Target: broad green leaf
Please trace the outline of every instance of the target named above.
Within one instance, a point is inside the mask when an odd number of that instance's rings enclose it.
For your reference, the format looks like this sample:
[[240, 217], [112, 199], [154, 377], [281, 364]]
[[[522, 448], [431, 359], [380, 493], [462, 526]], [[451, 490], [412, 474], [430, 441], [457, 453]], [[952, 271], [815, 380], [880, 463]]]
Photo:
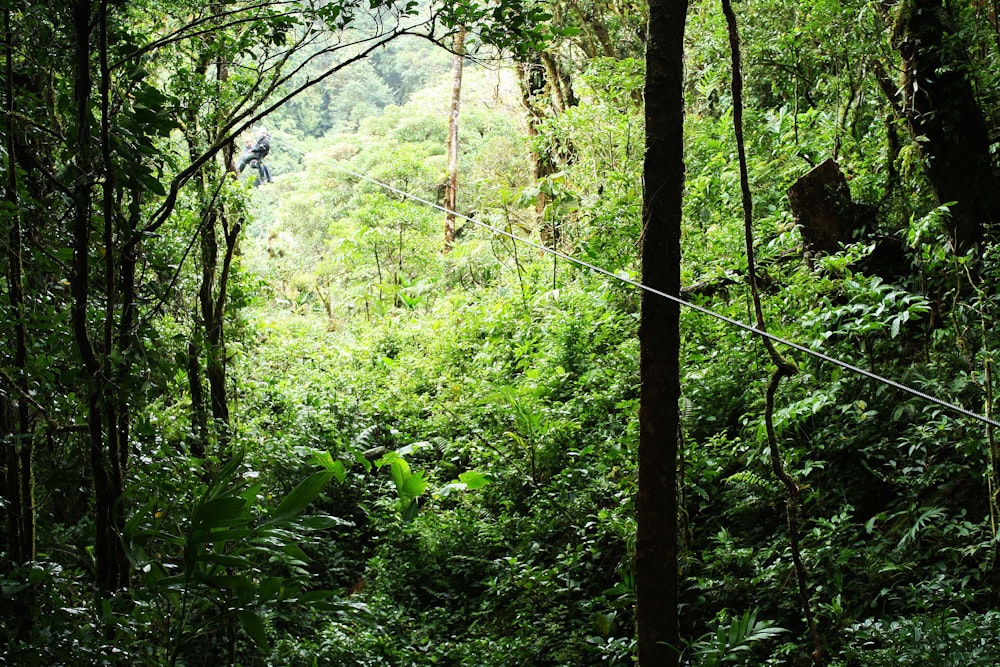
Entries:
[[263, 485], [262, 482], [256, 482], [245, 489], [240, 495], [249, 503], [254, 503], [257, 499], [261, 491]]
[[290, 518], [296, 515], [315, 499], [334, 475], [334, 471], [324, 470], [315, 473], [301, 482], [283, 499], [274, 513], [271, 517], [270, 521], [278, 521]]
[[282, 589], [283, 583], [281, 577], [271, 577], [262, 581], [259, 586], [258, 597], [263, 604], [278, 599]]
[[367, 459], [362, 451], [355, 451], [354, 456], [355, 460], [362, 465], [366, 473], [371, 471], [372, 466], [372, 462]]
[[239, 557], [226, 554], [221, 554], [209, 553], [203, 556], [202, 560], [209, 563], [230, 567], [237, 567], [242, 568], [248, 566], [248, 561], [244, 558]]
[[243, 516], [247, 503], [243, 498], [230, 496], [226, 496], [209, 500], [198, 507], [194, 516], [194, 526], [197, 531], [209, 531], [214, 528], [228, 527], [239, 520], [246, 521], [249, 517]]
[[298, 545], [293, 543], [289, 543], [281, 547], [281, 550], [293, 558], [296, 564], [305, 565], [310, 559]]
[[336, 480], [342, 483], [346, 478], [346, 469], [342, 461], [334, 459], [328, 451], [318, 452], [312, 459], [318, 465], [322, 466], [326, 470], [332, 472]]
[[416, 499], [412, 499], [404, 504], [402, 512], [402, 519], [407, 522], [412, 521], [416, 516], [418, 512], [419, 506]]
[[428, 485], [428, 481], [424, 477], [424, 471], [420, 471], [410, 475], [405, 479], [400, 490], [400, 494], [405, 497], [414, 497], [422, 495], [425, 491]]
[[124, 534], [128, 537], [134, 537], [138, 534], [136, 530], [137, 526], [144, 520], [153, 518], [153, 510], [157, 501], [150, 501], [137, 510], [127, 522], [124, 528]]
[[269, 645], [266, 634], [265, 627], [262, 620], [259, 615], [254, 612], [247, 610], [238, 610], [237, 615], [243, 628], [255, 643], [261, 648], [265, 650], [269, 650]]
[[338, 595], [335, 591], [329, 590], [314, 590], [303, 594], [298, 598], [300, 603], [309, 604], [330, 599]]
[[469, 490], [475, 490], [483, 487], [489, 483], [489, 479], [481, 473], [474, 471], [467, 471], [460, 474], [458, 478], [460, 482], [464, 483]]
[[411, 475], [411, 469], [407, 462], [401, 458], [397, 457], [391, 460], [390, 467], [391, 475], [398, 492], [401, 494], [403, 493], [403, 487], [407, 480]]
[[218, 495], [237, 478], [237, 474], [243, 463], [243, 452], [236, 452], [217, 475], [207, 493], [207, 497], [214, 497]]
[[338, 461], [334, 461], [333, 466], [330, 470], [333, 474], [338, 483], [343, 483], [346, 479], [347, 474], [345, 465], [342, 461], [336, 460]]

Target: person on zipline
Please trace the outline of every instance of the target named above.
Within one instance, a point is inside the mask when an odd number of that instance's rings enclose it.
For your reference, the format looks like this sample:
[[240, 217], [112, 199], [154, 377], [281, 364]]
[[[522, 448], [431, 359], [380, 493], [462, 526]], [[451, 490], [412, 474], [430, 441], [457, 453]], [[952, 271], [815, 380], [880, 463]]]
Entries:
[[273, 181], [270, 169], [264, 162], [264, 158], [268, 155], [270, 148], [270, 136], [265, 127], [260, 127], [256, 133], [256, 141], [251, 145], [249, 139], [237, 165], [238, 174], [242, 172], [247, 165], [257, 168], [258, 176], [255, 187], [263, 183], [269, 183]]

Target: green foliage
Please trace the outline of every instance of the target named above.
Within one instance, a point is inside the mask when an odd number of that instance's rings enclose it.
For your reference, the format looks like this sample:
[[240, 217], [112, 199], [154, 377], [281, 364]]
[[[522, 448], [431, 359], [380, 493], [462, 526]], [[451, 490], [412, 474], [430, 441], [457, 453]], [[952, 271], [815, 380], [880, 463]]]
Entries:
[[850, 627], [851, 643], [845, 655], [849, 663], [869, 667], [905, 664], [919, 664], [937, 667], [992, 664], [1000, 658], [995, 642], [991, 641], [1000, 628], [1000, 615], [995, 610], [984, 613], [955, 614], [955, 612], [893, 620], [868, 621]]
[[776, 638], [787, 630], [775, 626], [773, 622], [765, 620], [758, 620], [756, 610], [746, 611], [742, 616], [735, 616], [727, 626], [725, 617], [721, 618], [717, 632], [706, 634], [690, 644], [685, 650], [692, 654], [691, 663], [703, 667], [716, 667], [727, 663], [740, 662], [741, 655], [751, 651], [755, 644]]
[[918, 320], [930, 312], [930, 305], [927, 299], [919, 295], [912, 294], [885, 283], [877, 276], [855, 278], [849, 275], [840, 285], [840, 291], [834, 298], [844, 305], [834, 304], [831, 299], [820, 303], [814, 316], [806, 318], [803, 324], [807, 327], [817, 327], [823, 339], [846, 336], [863, 351], [869, 351], [876, 334], [888, 333], [890, 339], [896, 339], [907, 322]]
[[[616, 310], [616, 295], [604, 287], [549, 296], [533, 315], [524, 311], [521, 294], [506, 287], [498, 292], [482, 289], [477, 300], [436, 298], [428, 311], [398, 309], [371, 323], [358, 320], [331, 334], [307, 314], [260, 322], [269, 339], [287, 341], [250, 365], [268, 379], [257, 384], [263, 395], [246, 397], [255, 405], [281, 406], [280, 427], [288, 447], [326, 448], [316, 456], [325, 468], [339, 462], [365, 468], [358, 456], [363, 451], [385, 447], [360, 479], [377, 500], [367, 503], [374, 548], [363, 557], [364, 598], [379, 627], [413, 628], [392, 641], [377, 629], [334, 622], [320, 630], [324, 647], [347, 633], [352, 639], [329, 654], [346, 664], [402, 664], [431, 657], [483, 664], [536, 664], [534, 656], [550, 654], [552, 663], [628, 664], [632, 643], [627, 617], [634, 594], [626, 545], [635, 533], [628, 494], [615, 487], [631, 477], [624, 417], [635, 403], [634, 316]], [[547, 614], [542, 634], [530, 611], [552, 595], [559, 602]], [[310, 368], [323, 368], [307, 386], [285, 380]], [[308, 643], [276, 643], [281, 651], [307, 650]]]
[[[641, 235], [644, 67], [638, 55], [644, 9], [627, 2], [575, 7], [535, 3], [320, 3], [310, 18], [272, 6], [199, 40], [155, 41], [192, 15], [186, 3], [114, 5], [111, 158], [107, 173], [82, 175], [74, 135], [71, 30], [33, 5], [19, 9], [20, 35], [48, 47], [14, 53], [18, 138], [36, 124], [47, 132], [15, 147], [19, 199], [0, 208], [3, 238], [22, 221], [25, 304], [14, 308], [10, 280], [0, 283], [0, 329], [6, 342], [23, 321], [32, 335], [23, 369], [6, 349], [0, 363], [2, 425], [27, 401], [32, 428], [1, 434], [6, 453], [32, 442], [38, 554], [21, 565], [0, 552], [0, 662], [7, 664], [546, 665], [634, 664], [636, 442], [639, 387], [636, 290], [525, 249], [464, 219], [451, 253], [441, 254], [443, 213], [351, 175], [349, 169], [437, 203], [445, 180], [451, 56], [424, 39], [389, 44], [269, 113], [278, 182], [249, 195], [242, 187], [221, 190], [227, 212], [248, 216], [229, 279], [224, 349], [235, 456], [226, 461], [188, 457], [198, 437], [187, 369], [200, 276], [198, 258], [207, 190], [180, 189], [172, 216], [133, 248], [126, 229], [108, 248], [138, 253], [136, 346], [118, 353], [122, 304], [100, 313], [121, 273], [103, 263], [105, 222], [93, 198], [89, 322], [114, 382], [129, 415], [123, 536], [134, 574], [131, 587], [115, 595], [94, 595], [95, 526], [86, 391], [97, 379], [82, 372], [71, 326], [73, 248], [67, 227], [78, 177], [117, 187], [113, 223], [146, 219], [160, 204], [168, 181], [217, 138], [195, 131], [239, 122], [248, 109], [266, 109], [261, 74], [290, 66], [301, 77], [320, 77], [350, 57], [309, 31], [325, 22], [347, 43], [440, 10], [445, 30], [466, 25], [476, 61], [466, 63], [460, 120], [459, 212], [531, 239], [542, 225], [560, 230], [559, 250], [635, 279]], [[798, 5], [769, 1], [739, 5], [748, 86], [745, 113], [760, 281], [770, 331], [979, 411], [995, 392], [997, 249], [987, 241], [977, 254], [956, 257], [947, 240], [950, 202], [932, 202], [918, 146], [908, 145], [874, 73], [896, 67], [879, 8], [855, 0]], [[781, 384], [774, 423], [789, 469], [802, 484], [800, 541], [822, 639], [833, 665], [994, 663], [996, 550], [990, 515], [990, 433], [921, 400], [795, 352], [800, 373]], [[753, 336], [691, 310], [683, 310], [682, 633], [687, 664], [810, 665], [799, 603], [791, 589], [784, 486], [773, 477], [761, 419], [768, 364]], [[725, 28], [715, 6], [693, 3], [688, 24], [683, 296], [728, 317], [750, 321]], [[811, 166], [832, 155], [840, 162], [866, 218], [843, 251], [806, 260], [785, 192]], [[517, 75], [483, 60], [498, 46], [531, 63], [541, 47], [563, 79], [565, 106], [526, 133]], [[993, 121], [998, 105], [995, 29], [969, 6], [955, 7], [956, 41], [973, 47], [971, 76]], [[905, 256], [891, 273], [878, 264], [878, 242], [895, 238]], [[552, 172], [535, 182], [527, 166], [532, 149], [552, 157]], [[231, 63], [226, 81], [208, 63]], [[282, 59], [298, 38], [309, 47]]]
[[[297, 603], [336, 610], [337, 596], [333, 591], [311, 590], [308, 583], [307, 556], [302, 547], [308, 533], [327, 530], [345, 522], [329, 515], [300, 516], [337, 474], [337, 470], [319, 470], [300, 482], [269, 511], [262, 483], [253, 481], [258, 475], [246, 466], [243, 456], [235, 456], [194, 493], [188, 507], [179, 499], [151, 498], [128, 520], [125, 537], [131, 559], [150, 597], [146, 602], [163, 612], [164, 635], [161, 639], [162, 659], [167, 664], [176, 664], [198, 644], [232, 631], [232, 623], [237, 620], [245, 633], [260, 649], [267, 650], [270, 642], [264, 615], [279, 605]], [[179, 480], [190, 486], [195, 480]], [[177, 491], [191, 493], [190, 487]]]

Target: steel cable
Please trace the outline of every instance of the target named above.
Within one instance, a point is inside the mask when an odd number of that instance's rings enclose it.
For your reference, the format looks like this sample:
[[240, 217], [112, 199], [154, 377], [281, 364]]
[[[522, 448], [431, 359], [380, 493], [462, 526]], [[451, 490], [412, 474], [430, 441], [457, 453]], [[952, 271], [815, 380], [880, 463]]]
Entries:
[[668, 299], [680, 305], [769, 340], [911, 395], [960, 415], [965, 416], [995, 427], [1000, 427], [1000, 422], [912, 387], [849, 363], [803, 345], [786, 339], [667, 293], [567, 254], [486, 223], [447, 209], [442, 206], [340, 165], [334, 165], [343, 172], [409, 199], [447, 213], [452, 213], [459, 218], [517, 242], [655, 295]]

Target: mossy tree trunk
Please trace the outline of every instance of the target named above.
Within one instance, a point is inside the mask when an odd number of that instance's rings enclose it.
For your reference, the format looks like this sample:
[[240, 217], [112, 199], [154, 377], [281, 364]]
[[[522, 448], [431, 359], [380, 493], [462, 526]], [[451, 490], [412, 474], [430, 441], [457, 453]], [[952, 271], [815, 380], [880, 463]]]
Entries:
[[454, 39], [453, 47], [454, 53], [452, 76], [452, 90], [447, 147], [448, 165], [448, 173], [445, 191], [444, 205], [446, 212], [444, 231], [444, 253], [450, 252], [455, 236], [455, 227], [457, 200], [459, 143], [459, 117], [464, 59], [464, 44], [466, 33], [465, 27], [459, 27]]
[[911, 134], [926, 161], [926, 175], [940, 204], [950, 204], [950, 232], [955, 248], [963, 253], [977, 245], [1000, 219], [1000, 178], [989, 150], [989, 138], [983, 113], [974, 91], [971, 66], [961, 38], [946, 3], [941, 0], [905, 0], [898, 5], [893, 34], [893, 45], [901, 56], [903, 68], [902, 90], [904, 99], [903, 113]]

